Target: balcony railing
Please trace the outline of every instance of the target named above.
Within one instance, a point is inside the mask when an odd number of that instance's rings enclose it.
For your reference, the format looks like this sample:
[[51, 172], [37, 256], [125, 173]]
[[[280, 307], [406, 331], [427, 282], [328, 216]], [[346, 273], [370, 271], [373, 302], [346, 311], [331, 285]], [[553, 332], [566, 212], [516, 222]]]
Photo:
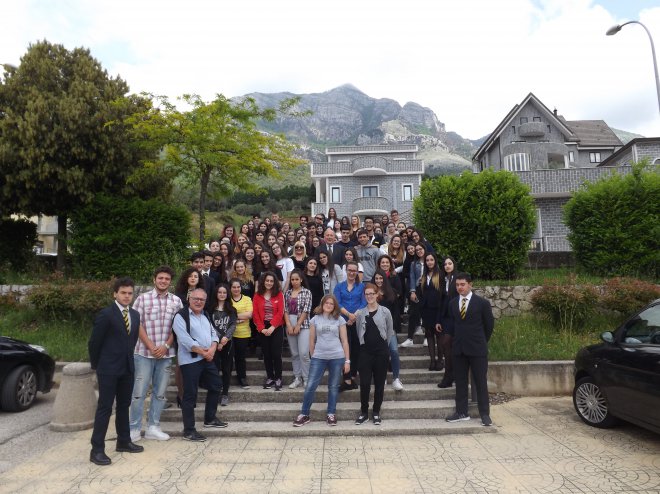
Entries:
[[551, 195], [568, 195], [577, 190], [586, 182], [594, 182], [615, 173], [626, 175], [631, 172], [631, 167], [627, 166], [621, 167], [596, 167], [580, 168], [558, 169], [546, 169], [515, 172], [523, 183], [527, 184], [530, 187], [532, 196], [537, 196], [546, 194]]
[[380, 213], [389, 213], [391, 206], [389, 199], [382, 197], [362, 197], [352, 200], [352, 207], [354, 214]]
[[424, 166], [422, 160], [388, 160], [375, 156], [373, 157], [362, 157], [357, 159], [352, 162], [333, 162], [329, 163], [325, 162], [311, 163], [311, 177], [317, 176], [338, 175], [351, 176], [355, 174], [367, 174], [369, 170], [374, 169], [376, 174], [393, 173], [397, 173], [424, 174]]

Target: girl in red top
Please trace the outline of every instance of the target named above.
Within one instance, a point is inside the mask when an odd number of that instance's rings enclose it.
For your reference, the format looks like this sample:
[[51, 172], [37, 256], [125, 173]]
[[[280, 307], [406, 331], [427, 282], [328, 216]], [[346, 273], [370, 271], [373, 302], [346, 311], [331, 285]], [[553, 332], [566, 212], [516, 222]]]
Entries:
[[267, 375], [263, 388], [268, 390], [274, 386], [276, 391], [280, 391], [282, 386], [282, 350], [284, 333], [283, 328], [284, 304], [284, 297], [281, 291], [280, 283], [273, 271], [266, 271], [261, 274], [257, 290], [253, 300], [253, 321], [259, 334], [260, 343], [263, 351], [264, 363]]

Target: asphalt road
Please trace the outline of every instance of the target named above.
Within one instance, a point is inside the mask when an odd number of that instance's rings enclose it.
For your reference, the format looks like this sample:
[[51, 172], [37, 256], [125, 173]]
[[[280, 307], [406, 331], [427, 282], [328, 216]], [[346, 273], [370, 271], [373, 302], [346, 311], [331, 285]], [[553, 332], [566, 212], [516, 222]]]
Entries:
[[53, 406], [58, 389], [53, 389], [50, 393], [46, 394], [39, 393], [35, 404], [26, 411], [18, 413], [10, 413], [0, 410], [0, 474], [14, 467], [19, 465], [33, 456], [42, 453], [71, 437], [68, 433], [60, 433], [51, 431], [48, 425], [52, 419], [53, 413]]

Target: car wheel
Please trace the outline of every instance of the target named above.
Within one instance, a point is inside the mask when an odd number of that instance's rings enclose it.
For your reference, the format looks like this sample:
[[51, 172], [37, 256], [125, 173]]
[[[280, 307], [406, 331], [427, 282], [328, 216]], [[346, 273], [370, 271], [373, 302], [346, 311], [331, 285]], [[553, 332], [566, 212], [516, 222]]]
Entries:
[[33, 403], [36, 397], [37, 391], [37, 376], [32, 367], [25, 365], [17, 368], [10, 373], [5, 382], [0, 397], [0, 402], [3, 410], [10, 412], [15, 412], [22, 411], [30, 407]]
[[588, 376], [577, 381], [573, 391], [573, 401], [575, 409], [582, 421], [591, 426], [602, 428], [607, 428], [613, 426], [617, 421], [615, 417], [611, 415], [608, 403], [599, 386], [594, 382], [593, 378]]

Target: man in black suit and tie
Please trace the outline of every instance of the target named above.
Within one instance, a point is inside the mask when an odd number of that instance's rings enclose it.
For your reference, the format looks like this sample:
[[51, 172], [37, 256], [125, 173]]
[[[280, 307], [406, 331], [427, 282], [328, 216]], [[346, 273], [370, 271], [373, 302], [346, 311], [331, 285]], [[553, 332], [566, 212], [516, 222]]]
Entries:
[[471, 276], [466, 273], [458, 273], [455, 277], [456, 289], [459, 295], [449, 302], [449, 312], [454, 322], [454, 336], [452, 350], [454, 375], [456, 384], [456, 412], [447, 418], [447, 422], [454, 422], [471, 420], [468, 414], [468, 376], [471, 369], [476, 389], [479, 413], [484, 426], [493, 425], [489, 413], [489, 398], [487, 386], [488, 351], [488, 342], [493, 332], [494, 326], [494, 319], [490, 303], [485, 299], [473, 293]]
[[88, 345], [91, 368], [96, 370], [98, 383], [99, 395], [91, 443], [90, 461], [98, 465], [108, 465], [112, 462], [105, 452], [105, 438], [112, 412], [113, 403], [116, 399], [116, 415], [115, 424], [117, 436], [116, 451], [134, 453], [142, 452], [144, 448], [131, 442], [129, 424], [129, 410], [134, 380], [134, 351], [139, 333], [140, 317], [139, 312], [129, 307], [133, 299], [134, 283], [131, 278], [125, 277], [116, 280], [113, 288], [115, 301], [97, 314]]
[[[207, 294], [207, 302], [204, 308], [208, 313], [212, 312], [214, 306], [216, 283], [210, 276], [204, 276], [203, 274], [205, 259], [205, 255], [203, 251], [192, 253], [191, 258], [191, 267], [194, 267], [198, 271], [204, 285], [204, 289]], [[211, 257], [211, 263], [212, 261], [212, 255]]]
[[220, 274], [216, 271], [211, 270], [213, 263], [214, 256], [213, 252], [207, 250], [203, 250], [204, 258], [204, 263], [201, 272], [202, 276], [210, 277], [214, 282], [216, 286], [220, 283]]

